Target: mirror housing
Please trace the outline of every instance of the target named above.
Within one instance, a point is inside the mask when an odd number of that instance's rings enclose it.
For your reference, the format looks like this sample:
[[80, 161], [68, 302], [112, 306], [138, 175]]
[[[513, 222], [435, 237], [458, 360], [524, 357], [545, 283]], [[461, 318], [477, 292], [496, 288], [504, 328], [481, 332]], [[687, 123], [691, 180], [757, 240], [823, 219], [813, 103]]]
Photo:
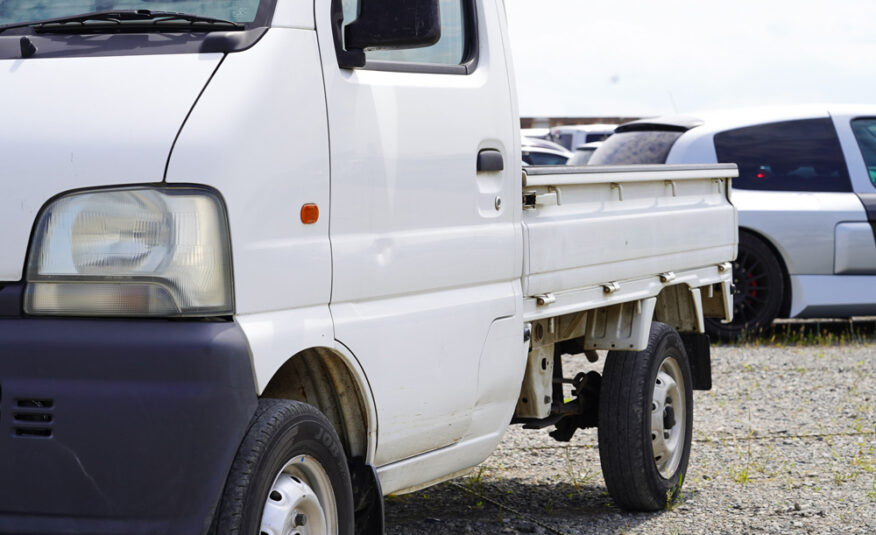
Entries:
[[335, 43], [340, 66], [346, 68], [357, 68], [365, 65], [364, 49], [398, 49], [423, 47], [435, 44], [441, 36], [439, 0], [360, 0], [359, 13], [357, 19], [343, 28], [344, 34], [343, 46], [340, 37], [343, 21], [343, 12], [340, 0], [333, 0], [333, 26]]

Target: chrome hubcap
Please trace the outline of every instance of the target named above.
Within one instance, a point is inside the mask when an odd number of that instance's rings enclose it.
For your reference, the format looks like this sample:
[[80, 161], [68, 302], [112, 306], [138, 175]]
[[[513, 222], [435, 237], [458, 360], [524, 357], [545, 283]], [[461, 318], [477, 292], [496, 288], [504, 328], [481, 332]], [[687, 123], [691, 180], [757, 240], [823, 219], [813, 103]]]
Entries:
[[337, 533], [337, 508], [331, 483], [327, 473], [313, 457], [302, 455], [290, 460], [278, 474], [268, 494], [263, 512], [259, 535], [328, 535]]
[[653, 458], [658, 471], [663, 478], [668, 479], [675, 473], [679, 465], [684, 447], [684, 439], [686, 426], [685, 387], [680, 367], [674, 358], [668, 357], [661, 364], [654, 383], [651, 410], [651, 438]]

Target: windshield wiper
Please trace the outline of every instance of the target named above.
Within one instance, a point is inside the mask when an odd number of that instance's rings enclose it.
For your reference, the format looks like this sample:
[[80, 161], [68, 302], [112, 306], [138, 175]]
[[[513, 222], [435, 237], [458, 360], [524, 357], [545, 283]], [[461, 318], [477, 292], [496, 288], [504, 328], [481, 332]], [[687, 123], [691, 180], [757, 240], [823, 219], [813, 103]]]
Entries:
[[164, 11], [141, 10], [122, 10], [93, 12], [72, 16], [0, 26], [0, 32], [14, 28], [30, 27], [37, 33], [70, 33], [111, 32], [186, 31], [245, 30], [244, 24], [221, 19], [193, 14]]

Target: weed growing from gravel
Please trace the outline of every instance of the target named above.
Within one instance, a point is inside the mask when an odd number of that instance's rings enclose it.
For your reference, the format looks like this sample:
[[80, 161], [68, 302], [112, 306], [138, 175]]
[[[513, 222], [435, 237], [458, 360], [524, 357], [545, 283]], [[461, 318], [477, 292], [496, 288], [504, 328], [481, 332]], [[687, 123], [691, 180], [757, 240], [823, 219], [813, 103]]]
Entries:
[[673, 493], [671, 488], [666, 494], [666, 498], [665, 509], [668, 511], [673, 511], [676, 507], [682, 503], [684, 499], [684, 495], [682, 487], [684, 480], [684, 475], [682, 475], [678, 482], [677, 492]]
[[[874, 456], [874, 451], [876, 451], [876, 446], [860, 443], [858, 451], [853, 457], [849, 463], [852, 469], [855, 478], [862, 473], [873, 474], [876, 470], [876, 456]], [[874, 479], [874, 486], [876, 486], [876, 479]]]
[[544, 508], [545, 513], [549, 514], [549, 515], [553, 513], [554, 507], [554, 503], [552, 498], [548, 498], [547, 502], [545, 503]]
[[846, 473], [838, 470], [835, 470], [833, 474], [835, 486], [839, 486], [846, 481], [852, 481], [857, 478], [857, 474], [853, 472]]
[[471, 474], [465, 478], [463, 484], [470, 491], [479, 493], [482, 489], [484, 476], [487, 470], [487, 466], [481, 465]]
[[749, 471], [749, 467], [747, 466], [737, 471], [732, 467], [730, 468], [732, 479], [737, 483], [742, 484], [746, 484], [750, 482]]
[[[582, 486], [588, 483], [593, 479], [594, 475], [590, 469], [585, 467], [583, 473], [579, 471], [581, 462], [573, 458], [571, 447], [564, 448], [565, 466], [566, 475], [569, 483], [575, 491], [580, 491]], [[569, 493], [566, 497], [571, 497], [573, 493]]]

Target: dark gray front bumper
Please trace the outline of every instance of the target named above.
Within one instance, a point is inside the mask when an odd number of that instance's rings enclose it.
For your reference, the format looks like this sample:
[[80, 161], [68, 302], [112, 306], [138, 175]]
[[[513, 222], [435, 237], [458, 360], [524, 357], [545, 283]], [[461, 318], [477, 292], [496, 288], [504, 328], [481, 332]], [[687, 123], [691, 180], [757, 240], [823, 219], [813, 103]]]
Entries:
[[234, 322], [189, 322], [91, 319], [0, 318], [0, 533], [181, 534], [203, 534], [209, 526], [231, 464], [257, 404], [249, 350], [241, 328]]

